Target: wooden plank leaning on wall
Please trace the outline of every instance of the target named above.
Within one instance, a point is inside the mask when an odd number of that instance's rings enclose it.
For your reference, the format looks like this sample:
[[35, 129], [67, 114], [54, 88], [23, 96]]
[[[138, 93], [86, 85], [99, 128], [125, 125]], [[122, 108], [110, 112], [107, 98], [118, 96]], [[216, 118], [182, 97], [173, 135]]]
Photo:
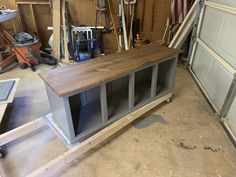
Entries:
[[52, 4], [53, 6], [53, 54], [56, 59], [60, 59], [60, 32], [61, 22], [60, 18], [61, 14], [61, 0], [53, 0]]

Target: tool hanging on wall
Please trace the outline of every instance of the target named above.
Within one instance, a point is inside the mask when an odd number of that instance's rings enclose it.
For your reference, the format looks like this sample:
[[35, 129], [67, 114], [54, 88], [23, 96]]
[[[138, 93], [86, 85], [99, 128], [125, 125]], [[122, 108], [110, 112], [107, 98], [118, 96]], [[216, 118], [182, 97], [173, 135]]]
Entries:
[[119, 1], [122, 3], [120, 3], [121, 7], [121, 17], [122, 21], [123, 33], [124, 40], [125, 50], [129, 50], [128, 41], [127, 35], [126, 22], [124, 8], [124, 1], [123, 0]]
[[123, 28], [122, 25], [122, 15], [121, 4], [119, 4], [118, 17], [118, 27], [119, 41], [119, 45], [121, 50], [123, 50], [122, 39]]
[[133, 40], [134, 42], [133, 37], [134, 39], [133, 34], [134, 36], [133, 31], [133, 26], [134, 20], [135, 8], [136, 0], [125, 0], [125, 4], [127, 5], [128, 9], [128, 25], [127, 25], [129, 29], [129, 37], [128, 42], [129, 48], [133, 48], [134, 47], [133, 42]]
[[118, 31], [118, 24], [116, 23], [115, 22], [113, 14], [113, 10], [111, 8], [110, 0], [107, 0], [107, 2], [109, 10], [112, 23], [113, 32], [115, 35], [117, 43], [117, 48], [119, 53], [121, 51], [121, 47], [122, 47], [119, 42]]
[[106, 0], [97, 0], [96, 12], [95, 27], [95, 34], [97, 29], [98, 23], [98, 18], [100, 13], [103, 13], [105, 18], [105, 28], [107, 32], [110, 30], [110, 22], [109, 11], [108, 11], [109, 9], [107, 8], [107, 4]]

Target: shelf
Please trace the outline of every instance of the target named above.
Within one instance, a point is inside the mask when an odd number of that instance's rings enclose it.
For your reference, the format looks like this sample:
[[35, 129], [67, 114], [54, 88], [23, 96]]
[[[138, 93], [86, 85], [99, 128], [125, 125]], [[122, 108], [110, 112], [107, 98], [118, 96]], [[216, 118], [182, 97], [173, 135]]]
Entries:
[[91, 129], [97, 125], [102, 123], [101, 109], [101, 105], [100, 101], [99, 92], [100, 91], [99, 87], [97, 87], [84, 92], [80, 93], [73, 96], [69, 97], [69, 101], [70, 105], [71, 113], [72, 118], [76, 136], [83, 132], [88, 130]]
[[128, 111], [128, 87], [129, 77], [127, 76], [115, 80], [108, 83], [107, 84], [107, 93], [108, 113], [108, 119], [111, 119], [115, 117], [115, 116]]
[[134, 104], [135, 106], [146, 101], [151, 98], [151, 87], [152, 71], [152, 67], [150, 67], [139, 71], [135, 73], [135, 99]]
[[157, 95], [166, 90], [172, 89], [174, 85], [173, 80], [174, 82], [175, 64], [175, 60], [167, 60], [169, 61], [164, 61], [166, 62], [159, 63], [158, 68], [157, 86], [156, 95]]
[[[140, 70], [134, 73], [135, 77], [133, 84], [134, 84], [134, 90], [130, 92], [130, 94], [134, 94], [134, 107], [130, 107], [129, 103], [129, 87], [131, 83], [129, 79], [131, 79], [130, 75], [125, 76], [106, 83], [106, 91], [108, 118], [103, 120], [102, 116], [100, 94], [100, 86], [96, 87], [75, 95], [69, 97], [69, 101], [75, 136], [85, 136], [85, 138], [90, 134], [92, 134], [105, 125], [106, 125], [117, 119], [120, 116], [140, 105], [144, 104], [151, 100], [151, 88], [152, 80], [153, 66]], [[156, 93], [155, 97], [161, 96], [169, 91], [173, 88], [173, 80], [171, 79], [173, 76], [175, 64], [174, 60], [169, 60], [158, 64], [157, 81]]]

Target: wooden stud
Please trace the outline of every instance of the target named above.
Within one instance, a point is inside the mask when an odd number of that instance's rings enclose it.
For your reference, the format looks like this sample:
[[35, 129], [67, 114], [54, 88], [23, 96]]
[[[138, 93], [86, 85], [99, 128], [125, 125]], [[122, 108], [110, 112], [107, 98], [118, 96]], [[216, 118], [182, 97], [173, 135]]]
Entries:
[[108, 6], [111, 19], [113, 27], [113, 33], [114, 33], [116, 38], [118, 51], [121, 51], [121, 46], [119, 44], [118, 34], [117, 27], [116, 27], [114, 18], [111, 7], [110, 0], [107, 0], [107, 2]]
[[39, 118], [35, 120], [24, 125], [7, 132], [1, 135], [0, 136], [0, 146], [4, 145], [23, 136], [28, 134], [46, 125], [46, 122], [42, 119], [44, 118]]
[[155, 4], [156, 0], [152, 0], [152, 9], [151, 22], [151, 32], [155, 31], [154, 30], [155, 16], [155, 6], [156, 2]]
[[53, 0], [53, 54], [56, 59], [60, 59], [60, 44], [61, 40], [60, 42], [61, 36], [60, 37], [61, 33], [61, 0]]
[[143, 32], [144, 30], [143, 25], [144, 27], [144, 23], [145, 11], [145, 6], [146, 8], [145, 4], [146, 6], [146, 1], [144, 0], [142, 0], [140, 1], [142, 5], [140, 5], [144, 8], [142, 8], [142, 12], [140, 22], [140, 31]]
[[34, 1], [36, 2], [28, 1], [30, 2], [26, 1], [20, 1], [18, 2], [17, 0], [16, 4], [27, 5], [31, 4], [34, 5], [50, 5], [50, 2], [46, 2]]
[[34, 25], [34, 29], [38, 36], [39, 36], [39, 32], [37, 26], [36, 19], [35, 21], [35, 16], [34, 9], [32, 4], [29, 4], [32, 17], [33, 25]]
[[13, 4], [15, 5], [15, 7], [18, 11], [19, 15], [13, 20], [15, 22], [13, 22], [15, 26], [15, 28], [14, 31], [15, 29], [14, 33], [16, 34], [20, 32], [24, 31], [21, 17], [20, 13], [20, 9], [18, 4], [17, 3]]
[[68, 38], [67, 33], [68, 27], [67, 25], [69, 24], [66, 24], [66, 16], [65, 18], [66, 12], [66, 5], [67, 1], [65, 0], [63, 0], [62, 5], [62, 17], [63, 29], [64, 49], [64, 62], [69, 63], [69, 58], [68, 45], [67, 47], [68, 42]]

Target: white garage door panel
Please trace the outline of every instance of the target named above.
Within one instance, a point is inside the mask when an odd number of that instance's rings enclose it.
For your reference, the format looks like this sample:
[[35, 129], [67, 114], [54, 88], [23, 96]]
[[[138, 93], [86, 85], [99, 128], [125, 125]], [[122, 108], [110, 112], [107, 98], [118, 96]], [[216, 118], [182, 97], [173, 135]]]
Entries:
[[208, 94], [212, 101], [215, 105], [218, 110], [220, 110], [221, 109], [223, 105], [233, 79], [233, 75], [226, 70], [218, 61], [214, 60], [213, 60], [212, 64], [209, 70], [209, 72], [207, 76], [205, 87]]
[[228, 115], [227, 117], [228, 117], [230, 125], [232, 129], [232, 130], [236, 136], [236, 99], [235, 99], [232, 105]]
[[227, 12], [221, 11], [207, 6], [204, 19], [202, 25], [201, 31], [199, 37], [202, 40], [222, 57], [232, 66], [236, 69], [236, 51], [235, 47], [236, 35], [231, 35], [236, 32], [236, 15], [225, 13]]
[[[227, 122], [225, 119], [225, 123], [236, 136], [236, 98], [231, 91], [235, 91], [236, 87], [234, 80], [234, 75], [236, 72], [236, 0], [205, 0], [200, 16], [198, 26], [197, 35], [194, 44], [190, 62], [191, 64], [191, 70], [193, 75], [198, 78], [201, 87], [209, 100], [214, 107], [221, 118], [227, 114]], [[229, 111], [228, 110], [228, 105], [229, 107], [233, 98], [234, 100]], [[225, 99], [229, 95], [231, 99]]]
[[218, 40], [219, 34], [223, 20], [223, 15], [219, 15], [217, 10], [212, 9], [207, 7], [205, 12], [205, 16], [203, 20], [203, 24], [200, 35], [200, 39], [204, 41], [206, 43], [212, 46], [216, 46]]
[[224, 5], [233, 6], [231, 7], [236, 7], [236, 5], [235, 0], [209, 0], [209, 1], [222, 4]]
[[212, 55], [211, 55], [203, 48], [199, 45], [198, 44], [196, 51], [195, 59], [193, 65], [193, 70], [203, 87], [207, 93], [212, 102], [217, 109], [219, 111], [220, 111], [223, 105], [223, 104], [228, 92], [233, 79], [233, 75], [218, 62], [218, 60], [214, 59]]
[[198, 45], [193, 66], [193, 70], [200, 82], [204, 85], [205, 85], [206, 79], [206, 74], [207, 76], [209, 69], [210, 64], [211, 66], [212, 59], [209, 54]]

